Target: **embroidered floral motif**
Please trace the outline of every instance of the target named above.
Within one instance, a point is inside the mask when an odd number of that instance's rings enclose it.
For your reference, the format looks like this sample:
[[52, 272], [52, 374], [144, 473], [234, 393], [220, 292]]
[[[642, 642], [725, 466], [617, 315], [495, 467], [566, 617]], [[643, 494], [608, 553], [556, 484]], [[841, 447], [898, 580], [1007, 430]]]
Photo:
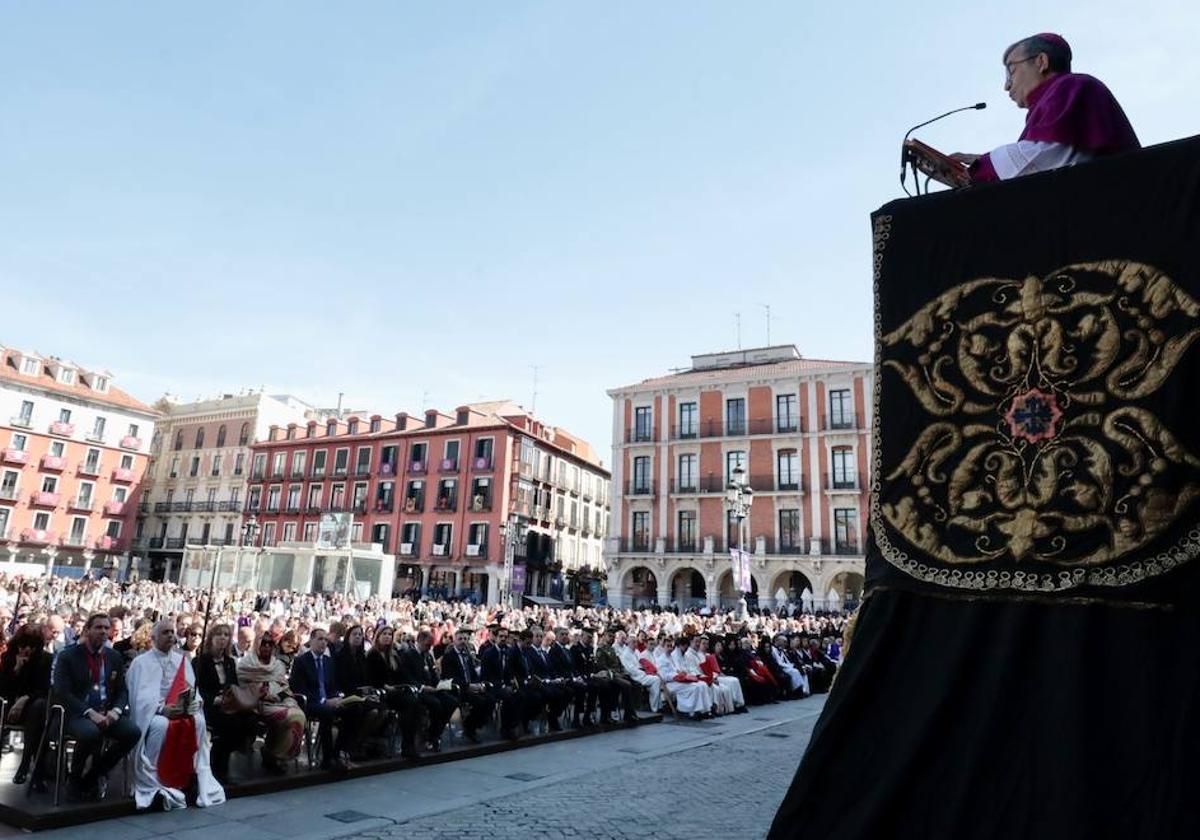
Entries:
[[[1188, 533], [1175, 549], [1132, 561], [1129, 557], [1172, 526], [1200, 495], [1200, 461], [1147, 405], [1200, 334], [1200, 305], [1160, 270], [1136, 262], [1111, 260], [1071, 265], [1042, 278], [979, 278], [949, 289], [888, 334], [877, 319], [875, 474], [872, 519], [875, 542], [889, 561], [922, 579], [958, 588], [1054, 591], [1086, 585], [1121, 585], [1159, 574], [1198, 553], [1200, 534]], [[888, 412], [880, 402], [886, 375], [895, 375], [928, 416], [917, 425], [906, 453], [892, 453], [884, 469], [879, 424]], [[878, 313], [878, 273], [889, 220], [876, 226], [876, 300]], [[887, 531], [891, 530], [925, 556], [911, 559]], [[980, 564], [980, 571], [955, 568]]]

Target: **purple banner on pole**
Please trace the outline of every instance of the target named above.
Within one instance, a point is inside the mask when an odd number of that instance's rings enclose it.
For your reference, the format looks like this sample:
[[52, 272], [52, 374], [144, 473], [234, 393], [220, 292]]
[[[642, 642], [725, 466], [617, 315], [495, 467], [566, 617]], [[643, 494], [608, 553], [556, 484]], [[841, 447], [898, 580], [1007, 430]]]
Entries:
[[514, 594], [523, 594], [525, 589], [526, 577], [526, 567], [522, 564], [514, 564], [512, 568], [512, 582], [511, 589]]

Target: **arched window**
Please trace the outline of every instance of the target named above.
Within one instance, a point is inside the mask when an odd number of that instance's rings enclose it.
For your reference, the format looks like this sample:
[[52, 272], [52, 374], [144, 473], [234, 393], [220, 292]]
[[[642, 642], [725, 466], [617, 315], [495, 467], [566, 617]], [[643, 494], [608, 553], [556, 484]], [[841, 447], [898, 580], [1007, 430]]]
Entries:
[[224, 447], [226, 443], [226, 425], [221, 425], [218, 430], [216, 442], [216, 447]]
[[181, 450], [183, 445], [183, 432], [181, 428], [177, 433], [175, 439], [174, 446], [174, 450], [177, 451]]
[[204, 431], [203, 426], [197, 429], [195, 436], [194, 447], [196, 450], [204, 447]]
[[239, 445], [244, 446], [248, 444], [249, 440], [249, 422], [241, 424], [242, 425], [239, 437]]

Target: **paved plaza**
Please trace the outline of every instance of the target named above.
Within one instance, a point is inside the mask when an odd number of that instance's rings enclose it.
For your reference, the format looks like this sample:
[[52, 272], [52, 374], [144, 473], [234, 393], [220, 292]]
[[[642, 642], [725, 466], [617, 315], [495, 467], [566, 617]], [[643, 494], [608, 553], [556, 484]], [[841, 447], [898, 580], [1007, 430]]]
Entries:
[[346, 837], [374, 840], [438, 838], [641, 838], [693, 838], [702, 834], [738, 839], [762, 837], [793, 774], [823, 703], [822, 697], [752, 709], [750, 713], [698, 723], [672, 721], [487, 756], [263, 796], [238, 798], [214, 809], [140, 815], [76, 828], [37, 833], [38, 840], [76, 840], [80, 837], [113, 833], [127, 840], [207, 840], [211, 838], [319, 840]]

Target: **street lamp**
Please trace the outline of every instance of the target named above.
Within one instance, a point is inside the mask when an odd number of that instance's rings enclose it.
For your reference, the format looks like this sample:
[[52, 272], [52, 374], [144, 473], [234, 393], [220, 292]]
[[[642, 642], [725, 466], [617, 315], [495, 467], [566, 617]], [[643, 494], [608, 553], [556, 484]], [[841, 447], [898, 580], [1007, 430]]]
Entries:
[[753, 489], [746, 481], [746, 472], [742, 466], [738, 465], [732, 471], [726, 490], [726, 503], [737, 522], [737, 558], [733, 565], [733, 575], [735, 583], [742, 595], [738, 602], [743, 615], [746, 613], [746, 591], [742, 586], [739, 570], [745, 548], [744, 528], [753, 502]]
[[503, 600], [507, 610], [512, 608], [513, 585], [512, 585], [514, 562], [516, 548], [522, 537], [522, 529], [518, 519], [514, 516], [500, 527], [504, 537], [504, 559], [502, 587]]

